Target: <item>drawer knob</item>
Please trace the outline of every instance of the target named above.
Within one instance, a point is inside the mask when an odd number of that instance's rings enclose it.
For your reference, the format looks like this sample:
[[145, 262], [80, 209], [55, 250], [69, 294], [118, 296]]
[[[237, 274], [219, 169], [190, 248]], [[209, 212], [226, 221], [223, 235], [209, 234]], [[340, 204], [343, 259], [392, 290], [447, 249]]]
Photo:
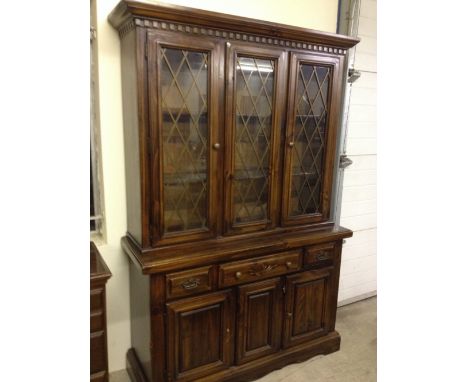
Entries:
[[235, 273], [235, 277], [238, 279], [242, 276], [242, 272], [239, 271]]
[[288, 312], [287, 315], [289, 318], [292, 317], [293, 314], [290, 312]]
[[324, 260], [328, 259], [328, 257], [327, 253], [325, 253], [321, 252], [317, 254], [316, 259], [319, 260]]
[[220, 146], [220, 143], [215, 143], [214, 142], [213, 147], [215, 150], [219, 150]]
[[291, 146], [291, 149], [294, 145], [294, 142], [292, 141], [291, 140], [288, 144], [290, 148]]
[[285, 263], [287, 268], [290, 269], [292, 266], [292, 262], [290, 261], [288, 261]]
[[181, 284], [184, 289], [189, 290], [197, 288], [200, 284], [200, 279], [196, 278], [191, 278], [185, 281]]

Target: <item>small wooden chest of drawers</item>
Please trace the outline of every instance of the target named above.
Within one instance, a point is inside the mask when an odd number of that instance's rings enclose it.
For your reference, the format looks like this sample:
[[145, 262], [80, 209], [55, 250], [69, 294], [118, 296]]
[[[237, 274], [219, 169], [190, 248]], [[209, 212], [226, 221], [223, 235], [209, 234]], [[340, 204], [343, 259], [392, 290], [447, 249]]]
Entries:
[[90, 343], [90, 380], [94, 382], [108, 382], [108, 376], [107, 341], [106, 316], [106, 300], [105, 285], [108, 279], [111, 277], [111, 273], [103, 260], [94, 243], [91, 241], [90, 250]]

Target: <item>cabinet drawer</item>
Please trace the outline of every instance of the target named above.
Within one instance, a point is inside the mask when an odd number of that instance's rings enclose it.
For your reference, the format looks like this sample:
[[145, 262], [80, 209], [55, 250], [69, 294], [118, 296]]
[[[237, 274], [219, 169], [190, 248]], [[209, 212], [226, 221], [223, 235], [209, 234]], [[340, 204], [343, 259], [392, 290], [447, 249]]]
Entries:
[[309, 266], [322, 265], [327, 265], [333, 263], [334, 257], [334, 250], [335, 248], [334, 243], [328, 243], [328, 244], [317, 246], [307, 247], [305, 252], [304, 259], [304, 266], [311, 265]]
[[166, 294], [168, 299], [191, 295], [203, 292], [207, 292], [213, 290], [213, 267], [209, 266], [175, 273], [168, 274], [166, 277]]
[[301, 268], [301, 250], [296, 250], [242, 261], [223, 264], [219, 269], [219, 288], [255, 281], [287, 273], [295, 272]]
[[90, 331], [93, 332], [98, 331], [104, 329], [105, 325], [104, 320], [104, 315], [102, 311], [101, 310], [97, 310], [97, 311], [92, 312], [90, 316]]
[[95, 288], [97, 289], [92, 289], [90, 292], [90, 310], [91, 312], [97, 310], [102, 309], [104, 305], [104, 288]]
[[90, 368], [91, 374], [106, 370], [107, 366], [106, 365], [106, 359], [107, 353], [105, 337], [104, 331], [100, 331], [91, 334], [90, 339]]

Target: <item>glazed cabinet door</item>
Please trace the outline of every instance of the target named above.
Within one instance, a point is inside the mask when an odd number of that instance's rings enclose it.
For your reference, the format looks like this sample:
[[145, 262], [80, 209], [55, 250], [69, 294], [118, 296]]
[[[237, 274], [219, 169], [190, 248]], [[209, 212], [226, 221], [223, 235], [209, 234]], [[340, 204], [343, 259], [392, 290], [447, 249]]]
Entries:
[[225, 191], [225, 229], [226, 233], [248, 232], [275, 227], [278, 202], [278, 153], [284, 103], [284, 92], [286, 72], [286, 52], [279, 49], [268, 49], [245, 43], [227, 43], [226, 56], [226, 115], [225, 124], [226, 130]]
[[282, 225], [289, 225], [324, 222], [329, 218], [337, 132], [339, 120], [338, 116], [341, 87], [341, 58], [316, 54], [305, 54], [291, 53], [289, 80], [289, 92], [285, 148], [284, 174], [285, 178], [284, 184], [282, 210]]
[[233, 342], [232, 338], [233, 332], [234, 300], [232, 290], [224, 291], [177, 301], [167, 304], [167, 322], [168, 334], [167, 341], [168, 373], [171, 380], [182, 381], [200, 380], [202, 377], [229, 367], [233, 361]]
[[327, 334], [331, 328], [332, 318], [333, 297], [332, 290], [332, 267], [323, 269], [304, 272], [286, 277], [286, 285], [285, 316], [283, 334], [283, 346], [287, 348], [296, 344]]
[[159, 32], [155, 34], [148, 32], [148, 83], [151, 144], [152, 204], [152, 242], [167, 243], [206, 238], [216, 235], [216, 220], [215, 211], [217, 200], [219, 148], [218, 136], [219, 118], [218, 111], [219, 105], [220, 47], [215, 41], [205, 38], [189, 37]]
[[283, 303], [282, 283], [280, 278], [276, 278], [239, 287], [239, 295], [237, 318], [237, 336], [236, 355], [237, 363], [241, 364], [275, 352], [280, 348], [281, 336], [282, 309]]

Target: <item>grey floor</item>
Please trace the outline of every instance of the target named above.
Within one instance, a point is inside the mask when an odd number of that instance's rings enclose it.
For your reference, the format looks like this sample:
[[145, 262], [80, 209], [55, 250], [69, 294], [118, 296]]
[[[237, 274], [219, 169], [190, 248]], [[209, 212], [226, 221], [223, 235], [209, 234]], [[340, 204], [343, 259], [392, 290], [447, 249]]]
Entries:
[[[341, 334], [342, 339], [340, 351], [324, 356], [318, 356], [302, 363], [290, 365], [279, 370], [275, 371], [260, 379], [256, 382], [300, 382], [304, 381], [325, 382], [373, 382], [377, 381], [376, 370], [376, 355], [377, 349], [376, 326], [377, 314], [376, 310], [377, 298], [372, 298], [338, 308], [336, 328]], [[131, 382], [124, 370], [110, 374], [110, 382]]]

